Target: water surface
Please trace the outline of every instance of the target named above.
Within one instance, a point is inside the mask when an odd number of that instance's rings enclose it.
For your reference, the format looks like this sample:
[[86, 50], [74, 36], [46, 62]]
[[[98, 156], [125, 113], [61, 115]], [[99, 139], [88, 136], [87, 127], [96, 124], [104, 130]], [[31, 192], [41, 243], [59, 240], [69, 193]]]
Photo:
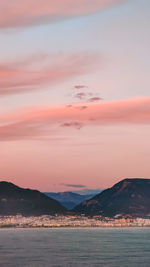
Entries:
[[94, 228], [82, 229], [76, 228], [78, 229], [0, 229], [0, 267], [68, 267], [66, 266], [74, 267], [83, 266], [92, 267], [96, 266], [115, 267], [129, 267], [131, 266], [136, 267], [140, 266], [145, 267], [150, 267], [150, 228], [118, 228], [120, 229], [112, 228]]

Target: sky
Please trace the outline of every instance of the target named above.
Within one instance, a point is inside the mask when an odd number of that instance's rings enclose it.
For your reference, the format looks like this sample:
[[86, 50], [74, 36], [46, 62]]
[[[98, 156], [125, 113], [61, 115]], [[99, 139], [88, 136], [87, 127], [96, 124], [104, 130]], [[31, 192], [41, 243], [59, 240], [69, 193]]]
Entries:
[[150, 18], [149, 14], [150, 6], [150, 0], [22, 0], [0, 0], [0, 178], [26, 188], [34, 188], [43, 191], [63, 191], [97, 189], [104, 189], [125, 178], [150, 178], [149, 160], [150, 156], [150, 52], [150, 36], [149, 32]]

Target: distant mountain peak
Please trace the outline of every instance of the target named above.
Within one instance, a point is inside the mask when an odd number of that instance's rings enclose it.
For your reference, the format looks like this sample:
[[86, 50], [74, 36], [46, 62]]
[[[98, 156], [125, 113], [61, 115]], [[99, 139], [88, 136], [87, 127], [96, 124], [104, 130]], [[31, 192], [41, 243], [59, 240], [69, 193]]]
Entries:
[[55, 193], [49, 192], [45, 193], [46, 195], [55, 199], [60, 202], [63, 206], [70, 210], [74, 208], [77, 205], [83, 201], [88, 199], [92, 197], [93, 195], [94, 197], [94, 193], [92, 196], [92, 194], [86, 195], [82, 195], [69, 191], [64, 191], [66, 192], [61, 192]]

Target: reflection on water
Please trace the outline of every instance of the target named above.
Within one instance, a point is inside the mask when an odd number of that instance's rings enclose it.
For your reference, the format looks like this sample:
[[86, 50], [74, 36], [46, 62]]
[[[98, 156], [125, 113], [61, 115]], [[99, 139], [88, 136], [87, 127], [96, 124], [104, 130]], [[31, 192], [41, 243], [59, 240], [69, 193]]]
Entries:
[[73, 267], [88, 266], [92, 267], [96, 266], [125, 267], [123, 266], [129, 267], [130, 266], [135, 267], [139, 266], [146, 267], [150, 266], [150, 228], [139, 228], [109, 229], [95, 228], [93, 229], [0, 229], [0, 267], [42, 267], [46, 266], [59, 267], [66, 267], [68, 266]]

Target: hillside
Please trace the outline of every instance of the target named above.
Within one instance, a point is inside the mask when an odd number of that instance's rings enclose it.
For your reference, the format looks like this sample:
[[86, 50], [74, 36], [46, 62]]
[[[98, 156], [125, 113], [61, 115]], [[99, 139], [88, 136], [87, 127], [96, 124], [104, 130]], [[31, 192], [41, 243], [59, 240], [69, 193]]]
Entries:
[[124, 216], [132, 216], [137, 217], [150, 216], [150, 179], [139, 179], [126, 179], [121, 181], [110, 188], [105, 190], [101, 193], [97, 195], [89, 200], [83, 202], [79, 205], [75, 207], [73, 211], [79, 213], [83, 213], [87, 215], [100, 215], [109, 217], [113, 217], [117, 215]]
[[12, 215], [21, 214], [25, 216], [37, 216], [46, 214], [65, 213], [66, 209], [57, 201], [53, 199], [48, 197], [42, 193], [36, 190], [26, 189], [21, 188], [11, 183], [5, 182], [0, 182], [0, 215]]
[[81, 195], [76, 193], [70, 192], [64, 192], [56, 193], [46, 192], [45, 195], [49, 196], [47, 197], [52, 197], [52, 198], [57, 200], [58, 201], [65, 207], [69, 210], [73, 209], [75, 206], [79, 204], [85, 200], [89, 199], [90, 198], [94, 196], [92, 195]]

